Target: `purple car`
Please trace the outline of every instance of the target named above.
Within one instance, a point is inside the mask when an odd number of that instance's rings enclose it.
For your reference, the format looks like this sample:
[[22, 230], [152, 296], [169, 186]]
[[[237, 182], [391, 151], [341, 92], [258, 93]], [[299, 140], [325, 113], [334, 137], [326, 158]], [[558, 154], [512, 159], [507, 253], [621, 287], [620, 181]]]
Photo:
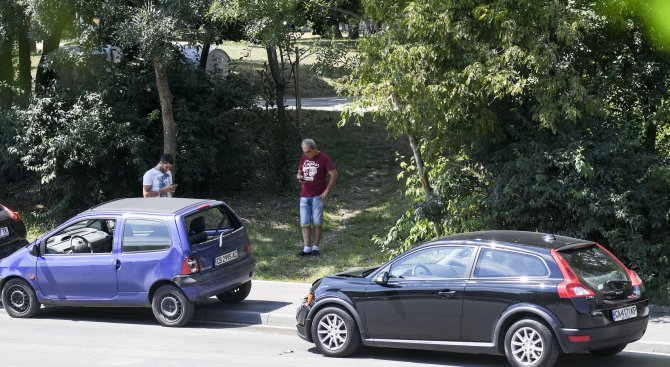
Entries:
[[134, 198], [115, 200], [90, 209], [76, 216], [0, 262], [0, 285], [3, 305], [9, 316], [23, 318], [34, 316], [43, 304], [47, 306], [62, 306], [151, 307], [157, 320], [164, 326], [183, 326], [193, 318], [195, 304], [214, 296], [223, 302], [237, 303], [245, 299], [251, 290], [251, 281], [256, 265], [248, 235], [239, 217], [223, 201], [177, 198], [168, 199]]

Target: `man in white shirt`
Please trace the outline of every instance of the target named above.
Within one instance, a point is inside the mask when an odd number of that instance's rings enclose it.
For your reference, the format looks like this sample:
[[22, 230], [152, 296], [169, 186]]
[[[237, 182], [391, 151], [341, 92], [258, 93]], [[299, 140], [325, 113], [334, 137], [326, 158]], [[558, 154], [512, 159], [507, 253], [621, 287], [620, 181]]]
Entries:
[[159, 163], [156, 166], [145, 173], [143, 177], [143, 197], [172, 197], [177, 185], [173, 185], [171, 169], [174, 163], [173, 157], [169, 154], [165, 154], [161, 156]]

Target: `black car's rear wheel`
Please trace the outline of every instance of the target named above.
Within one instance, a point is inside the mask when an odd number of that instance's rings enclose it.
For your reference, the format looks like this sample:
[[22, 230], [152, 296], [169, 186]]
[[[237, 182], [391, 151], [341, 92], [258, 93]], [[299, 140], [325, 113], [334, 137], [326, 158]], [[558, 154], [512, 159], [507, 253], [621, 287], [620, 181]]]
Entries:
[[11, 317], [20, 318], [29, 318], [36, 315], [40, 308], [40, 304], [32, 287], [26, 282], [20, 279], [10, 279], [4, 286], [2, 290], [2, 302], [7, 312]]
[[608, 348], [597, 350], [593, 350], [589, 352], [595, 356], [604, 357], [612, 356], [619, 353], [624, 350], [627, 345], [628, 344], [622, 344], [620, 345]]
[[221, 302], [228, 303], [238, 303], [243, 301], [250, 294], [251, 288], [251, 280], [231, 290], [221, 294], [215, 295]]
[[337, 307], [326, 307], [317, 313], [312, 324], [312, 334], [314, 342], [316, 346], [322, 354], [332, 357], [345, 357], [354, 353], [360, 349], [361, 344], [361, 340], [359, 331], [355, 321], [349, 313]]
[[510, 327], [506, 334], [504, 344], [506, 357], [511, 365], [515, 367], [550, 367], [554, 365], [559, 354], [558, 345], [551, 331], [543, 324], [537, 320], [529, 319], [525, 319], [517, 322]]
[[183, 293], [180, 289], [172, 285], [166, 285], [159, 288], [156, 292], [152, 300], [152, 310], [155, 317], [161, 325], [171, 327], [178, 327], [186, 325], [193, 318], [195, 306]]

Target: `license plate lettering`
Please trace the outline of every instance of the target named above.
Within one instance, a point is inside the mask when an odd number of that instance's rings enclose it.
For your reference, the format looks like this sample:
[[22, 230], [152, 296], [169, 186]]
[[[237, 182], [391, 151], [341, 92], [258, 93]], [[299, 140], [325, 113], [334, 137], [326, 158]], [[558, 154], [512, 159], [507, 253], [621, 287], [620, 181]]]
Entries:
[[8, 227], [0, 227], [0, 238], [6, 237], [9, 236], [9, 232]]
[[637, 317], [637, 307], [635, 306], [628, 306], [630, 307], [626, 307], [612, 310], [612, 316], [614, 321], [621, 321]]
[[234, 251], [227, 253], [216, 258], [215, 259], [215, 266], [219, 266], [225, 263], [233, 260], [237, 258], [238, 256], [238, 252], [239, 251], [235, 250]]

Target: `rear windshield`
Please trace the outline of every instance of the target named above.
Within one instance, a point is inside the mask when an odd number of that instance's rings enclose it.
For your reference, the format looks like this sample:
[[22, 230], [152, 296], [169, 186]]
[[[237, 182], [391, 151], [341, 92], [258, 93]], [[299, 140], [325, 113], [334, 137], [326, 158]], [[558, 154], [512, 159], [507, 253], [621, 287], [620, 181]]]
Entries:
[[606, 284], [611, 281], [622, 281], [627, 282], [629, 279], [625, 270], [619, 263], [619, 262], [606, 252], [597, 246], [588, 246], [569, 249], [560, 251], [560, 253], [578, 277], [589, 286], [600, 291], [607, 289]]
[[216, 236], [234, 231], [242, 226], [238, 219], [221, 205], [216, 207], [210, 207], [200, 211], [187, 215], [184, 219], [184, 223], [188, 233], [190, 245], [195, 245], [206, 242]]

